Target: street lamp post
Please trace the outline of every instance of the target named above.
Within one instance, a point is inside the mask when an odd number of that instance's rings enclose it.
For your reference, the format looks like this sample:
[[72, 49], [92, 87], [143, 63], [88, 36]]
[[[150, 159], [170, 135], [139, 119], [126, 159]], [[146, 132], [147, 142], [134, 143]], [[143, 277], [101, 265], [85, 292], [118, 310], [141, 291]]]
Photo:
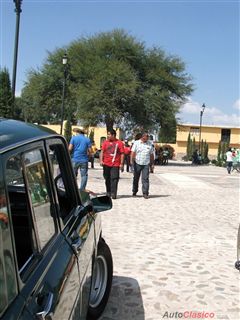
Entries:
[[16, 20], [15, 39], [14, 57], [13, 66], [12, 85], [12, 113], [13, 117], [14, 115], [15, 95], [16, 81], [17, 61], [18, 51], [19, 33], [20, 17], [20, 15], [21, 11], [22, 13], [21, 6], [22, 0], [13, 0], [13, 1], [15, 4]]
[[201, 152], [200, 148], [201, 146], [201, 134], [202, 122], [202, 118], [204, 111], [206, 107], [204, 103], [203, 102], [202, 109], [200, 112], [200, 122], [199, 137], [199, 152]]
[[64, 76], [63, 81], [62, 98], [61, 115], [61, 124], [60, 133], [62, 136], [63, 127], [64, 115], [64, 111], [65, 95], [66, 83], [68, 68], [67, 69], [68, 59], [67, 54], [65, 53], [62, 59], [62, 63], [64, 67]]

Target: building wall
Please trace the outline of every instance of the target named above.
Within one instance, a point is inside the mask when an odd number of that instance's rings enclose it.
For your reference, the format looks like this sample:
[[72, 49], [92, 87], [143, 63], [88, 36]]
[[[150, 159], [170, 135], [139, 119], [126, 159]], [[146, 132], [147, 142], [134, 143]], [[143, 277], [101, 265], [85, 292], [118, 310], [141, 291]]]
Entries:
[[[231, 129], [230, 142], [230, 147], [240, 148], [240, 128], [219, 127], [209, 126], [202, 126], [201, 131], [201, 140], [206, 141], [209, 146], [209, 150], [208, 154], [210, 159], [213, 159], [217, 157], [218, 148], [219, 142], [222, 137], [222, 129]], [[178, 125], [177, 129], [176, 146], [175, 155], [176, 153], [176, 158], [181, 159], [186, 153], [188, 136], [190, 131], [192, 140], [195, 136], [196, 145], [200, 144], [199, 143], [199, 126], [193, 125]]]
[[[180, 159], [186, 155], [187, 143], [189, 132], [191, 132], [191, 138], [195, 137], [196, 145], [198, 145], [199, 141], [199, 126], [195, 125], [178, 125], [177, 130], [176, 144], [169, 144], [174, 148], [175, 152], [175, 158]], [[221, 131], [226, 127], [202, 126], [201, 131], [201, 140], [206, 141], [209, 146], [209, 159], [216, 159], [217, 155], [219, 142], [221, 139]], [[89, 127], [87, 134], [90, 134], [90, 130], [94, 130], [94, 140], [98, 149], [100, 149], [101, 145], [101, 138], [107, 138], [107, 132], [105, 127]], [[240, 127], [238, 128], [226, 128], [231, 130], [230, 145], [231, 147], [240, 148]], [[60, 133], [60, 125], [42, 125], [53, 130], [58, 133]], [[122, 137], [123, 133], [117, 128], [117, 138]], [[79, 126], [72, 126], [72, 130], [76, 127], [83, 128]]]

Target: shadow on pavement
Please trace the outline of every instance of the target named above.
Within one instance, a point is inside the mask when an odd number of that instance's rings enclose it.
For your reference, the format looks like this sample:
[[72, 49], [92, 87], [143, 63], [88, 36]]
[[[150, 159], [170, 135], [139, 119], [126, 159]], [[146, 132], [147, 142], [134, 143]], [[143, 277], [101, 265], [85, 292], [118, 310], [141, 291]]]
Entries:
[[[144, 197], [140, 194], [134, 197], [131, 195], [133, 194], [128, 194], [130, 195], [119, 195], [118, 197], [119, 199], [124, 198], [132, 198], [132, 199], [137, 198], [142, 198]], [[149, 199], [153, 198], [157, 198], [168, 197], [172, 195], [151, 195], [150, 193], [149, 198]]]
[[138, 283], [134, 278], [114, 276], [113, 279], [112, 287], [108, 303], [102, 315], [99, 319], [102, 320], [143, 320], [145, 319], [143, 303], [140, 287]]
[[179, 161], [171, 160], [168, 162], [169, 163], [160, 167], [164, 167], [169, 166], [186, 167], [196, 167], [209, 166], [209, 164], [192, 164], [192, 162], [190, 161], [187, 162], [183, 161]]
[[191, 162], [184, 162], [176, 161], [172, 160], [174, 161], [169, 161], [168, 164], [160, 166], [161, 167], [173, 166], [184, 167], [191, 167], [193, 166]]

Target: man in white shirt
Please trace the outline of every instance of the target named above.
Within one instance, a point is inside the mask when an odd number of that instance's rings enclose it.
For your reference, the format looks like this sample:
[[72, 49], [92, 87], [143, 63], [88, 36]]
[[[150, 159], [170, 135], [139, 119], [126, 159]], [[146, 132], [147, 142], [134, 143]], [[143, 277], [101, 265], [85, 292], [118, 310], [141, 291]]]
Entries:
[[231, 148], [230, 147], [226, 153], [227, 170], [228, 174], [232, 173], [231, 172], [232, 167], [233, 163], [233, 156]]
[[150, 198], [149, 197], [149, 173], [150, 165], [153, 165], [154, 161], [154, 151], [152, 145], [153, 144], [149, 141], [149, 137], [148, 133], [143, 133], [141, 138], [139, 140], [135, 141], [132, 147], [131, 152], [131, 158], [130, 162], [134, 167], [133, 188], [132, 186], [133, 197], [137, 195], [140, 175], [142, 174], [142, 187], [143, 197], [146, 199]]

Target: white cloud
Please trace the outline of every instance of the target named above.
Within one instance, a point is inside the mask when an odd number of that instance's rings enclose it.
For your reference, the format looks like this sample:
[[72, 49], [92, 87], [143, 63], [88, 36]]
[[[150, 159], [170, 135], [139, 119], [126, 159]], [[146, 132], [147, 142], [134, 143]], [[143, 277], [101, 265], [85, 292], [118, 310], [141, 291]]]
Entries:
[[233, 107], [239, 111], [240, 111], [240, 99], [238, 99], [238, 101], [237, 99], [233, 105]]
[[190, 101], [186, 103], [182, 106], [182, 111], [183, 113], [198, 114], [200, 111], [200, 107], [199, 103]]
[[[240, 127], [240, 98], [232, 105], [232, 113], [226, 113], [216, 107], [212, 106], [213, 107], [207, 106], [205, 108], [202, 120], [203, 120], [203, 124], [208, 125], [215, 125], [220, 126], [224, 125], [227, 126]], [[190, 99], [182, 107], [179, 116], [181, 123], [187, 123], [198, 124], [200, 121], [200, 112], [202, 109], [202, 104], [201, 104]], [[239, 112], [234, 111], [235, 108]]]

